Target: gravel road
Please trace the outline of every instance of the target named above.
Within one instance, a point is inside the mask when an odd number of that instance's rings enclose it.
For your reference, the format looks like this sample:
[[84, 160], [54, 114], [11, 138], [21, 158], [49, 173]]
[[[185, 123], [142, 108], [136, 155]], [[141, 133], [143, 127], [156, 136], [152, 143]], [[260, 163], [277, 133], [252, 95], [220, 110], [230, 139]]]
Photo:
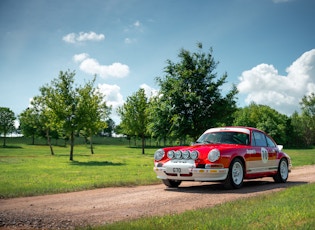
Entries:
[[73, 229], [77, 226], [96, 225], [100, 225], [116, 221], [134, 219], [145, 216], [152, 216], [183, 212], [187, 210], [208, 207], [237, 199], [255, 196], [266, 193], [270, 193], [284, 189], [288, 187], [315, 182], [315, 165], [294, 168], [289, 175], [288, 183], [282, 184], [278, 184], [273, 182], [272, 178], [265, 178], [245, 181], [243, 187], [237, 190], [224, 190], [221, 184], [215, 183], [183, 182], [178, 189], [172, 189], [166, 188], [163, 184], [146, 186], [112, 188], [108, 188], [52, 195], [6, 199], [0, 199], [0, 229]]

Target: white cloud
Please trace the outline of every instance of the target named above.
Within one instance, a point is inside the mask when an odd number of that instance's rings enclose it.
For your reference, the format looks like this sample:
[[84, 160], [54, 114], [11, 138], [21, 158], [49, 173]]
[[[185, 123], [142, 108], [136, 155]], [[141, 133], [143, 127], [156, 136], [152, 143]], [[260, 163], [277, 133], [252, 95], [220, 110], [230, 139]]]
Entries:
[[141, 26], [141, 24], [139, 20], [137, 20], [137, 21], [133, 23], [133, 26], [137, 28]]
[[74, 33], [70, 33], [66, 35], [62, 38], [65, 42], [70, 43], [75, 43], [87, 41], [100, 41], [105, 39], [105, 35], [103, 34], [96, 34], [96, 33], [92, 31], [87, 33], [85, 32], [81, 32], [78, 34]]
[[127, 44], [131, 44], [136, 42], [136, 39], [129, 38], [125, 38], [124, 43]]
[[108, 106], [112, 106], [112, 113], [110, 116], [114, 121], [117, 124], [121, 123], [120, 122], [120, 118], [116, 111], [118, 107], [123, 105], [124, 103], [123, 97], [120, 91], [120, 87], [117, 85], [102, 84], [98, 84], [98, 87], [99, 91], [105, 95], [105, 99], [106, 103]]
[[73, 60], [76, 62], [81, 62], [88, 58], [90, 56], [86, 53], [82, 53], [80, 54], [74, 55]]
[[294, 0], [271, 0], [275, 3], [283, 3], [292, 1]]
[[140, 88], [144, 89], [145, 93], [147, 98], [151, 98], [153, 96], [157, 96], [158, 94], [158, 90], [155, 89], [151, 87], [146, 84], [142, 84], [141, 83]]
[[137, 31], [139, 32], [143, 32], [143, 24], [138, 20], [136, 21], [128, 26], [128, 27], [124, 29], [124, 32], [128, 33], [137, 32]]
[[102, 84], [98, 84], [98, 88], [102, 94], [103, 93], [105, 96], [106, 104], [111, 106], [115, 109], [124, 104], [124, 102], [122, 94], [120, 92], [120, 87], [117, 85]]
[[96, 59], [90, 58], [88, 54], [84, 53], [80, 53], [82, 54], [77, 54], [73, 56], [73, 60], [78, 63], [80, 63], [80, 64], [79, 68], [86, 73], [94, 75], [95, 74], [101, 76], [102, 78], [113, 77], [121, 78], [126, 77], [129, 73], [129, 68], [127, 65], [119, 63], [119, 62], [112, 63], [111, 65], [101, 65]]
[[75, 43], [76, 41], [76, 35], [73, 33], [71, 33], [66, 35], [62, 38], [65, 42], [70, 43]]
[[278, 111], [289, 115], [300, 109], [299, 103], [303, 96], [315, 91], [315, 49], [305, 52], [305, 53], [289, 66], [286, 70], [288, 76], [281, 76], [273, 65], [263, 64], [258, 65], [250, 70], [244, 71], [239, 78], [240, 82], [238, 85], [238, 89], [241, 94], [248, 94], [245, 100], [247, 104], [253, 102], [270, 106]]

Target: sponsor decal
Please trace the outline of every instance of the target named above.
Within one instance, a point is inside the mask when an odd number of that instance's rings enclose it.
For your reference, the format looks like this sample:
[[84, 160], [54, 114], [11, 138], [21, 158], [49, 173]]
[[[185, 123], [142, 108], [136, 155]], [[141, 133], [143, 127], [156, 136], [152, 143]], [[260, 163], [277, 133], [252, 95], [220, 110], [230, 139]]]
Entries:
[[248, 154], [256, 154], [256, 150], [252, 149], [247, 149], [246, 152]]
[[267, 163], [268, 161], [268, 150], [267, 149], [262, 147], [261, 150], [261, 156], [263, 163]]

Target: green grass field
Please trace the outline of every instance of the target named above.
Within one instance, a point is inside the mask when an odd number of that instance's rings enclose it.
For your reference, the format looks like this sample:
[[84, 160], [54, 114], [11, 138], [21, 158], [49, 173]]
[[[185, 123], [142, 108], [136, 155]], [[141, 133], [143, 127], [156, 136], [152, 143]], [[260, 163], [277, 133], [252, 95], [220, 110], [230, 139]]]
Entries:
[[226, 203], [209, 208], [187, 211], [181, 214], [171, 215], [167, 215], [160, 217], [143, 218], [132, 221], [125, 221], [98, 227], [90, 228], [91, 229], [104, 229], [108, 230], [115, 229], [132, 229], [136, 230], [146, 229], [175, 230], [179, 229], [184, 230], [196, 229], [200, 230], [217, 229], [241, 229], [256, 230], [291, 229], [312, 230], [315, 226], [315, 209], [314, 205], [315, 195], [315, 184], [309, 184], [300, 186], [292, 187], [280, 192], [244, 199]]
[[[74, 151], [74, 161], [69, 161], [69, 147], [54, 146], [55, 156], [50, 155], [49, 147], [45, 145], [32, 145], [17, 143], [12, 143], [6, 148], [0, 148], [0, 197], [5, 198], [46, 194], [76, 191], [104, 187], [119, 186], [142, 185], [160, 183], [153, 171], [153, 154], [157, 148], [147, 148], [145, 155], [141, 154], [141, 148], [136, 148], [128, 147], [125, 142], [116, 140], [115, 145], [94, 145], [95, 154], [92, 155], [88, 145], [76, 145]], [[315, 164], [315, 153], [314, 149], [301, 149], [297, 150], [285, 150], [292, 157], [293, 167], [310, 164]], [[111, 139], [112, 142], [116, 139]]]
[[[7, 148], [0, 147], [0, 198], [7, 198], [67, 192], [114, 186], [144, 185], [149, 184], [161, 183], [156, 177], [153, 171], [153, 154], [157, 148], [148, 148], [145, 155], [141, 155], [141, 149], [128, 147], [128, 142], [117, 141], [113, 146], [110, 141], [107, 145], [95, 145], [95, 155], [91, 154], [88, 145], [75, 145], [74, 162], [69, 161], [69, 147], [54, 146], [55, 155], [51, 157], [48, 145], [33, 145], [10, 142]], [[119, 222], [109, 225], [87, 228], [91, 229], [314, 229], [315, 223], [315, 208], [314, 204], [315, 196], [315, 184], [310, 184], [288, 188], [281, 192], [240, 200], [219, 205], [212, 208], [188, 211], [178, 215], [167, 215], [162, 217], [142, 218], [137, 220], [125, 222]], [[289, 149], [284, 151], [291, 156], [294, 167], [305, 165], [315, 164], [315, 149]]]
[[103, 146], [99, 145], [94, 147], [95, 154], [91, 154], [88, 146], [83, 145], [75, 146], [74, 153], [74, 161], [69, 161], [69, 147], [54, 147], [55, 155], [51, 156], [48, 146], [19, 145], [18, 147], [0, 148], [0, 197], [4, 198], [39, 195], [83, 190], [97, 188], [115, 186], [140, 185], [160, 183], [153, 171], [153, 154], [156, 149], [146, 149], [146, 154], [142, 156], [140, 148], [130, 148], [126, 146], [115, 146], [109, 145]]

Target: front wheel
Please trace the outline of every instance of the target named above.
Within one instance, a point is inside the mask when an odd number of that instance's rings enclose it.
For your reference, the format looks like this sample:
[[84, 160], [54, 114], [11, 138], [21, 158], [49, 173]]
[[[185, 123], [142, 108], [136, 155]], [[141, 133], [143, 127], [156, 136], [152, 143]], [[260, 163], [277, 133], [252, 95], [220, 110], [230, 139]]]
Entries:
[[177, 180], [163, 179], [162, 182], [168, 187], [173, 188], [177, 188], [181, 183], [181, 181]]
[[241, 188], [243, 184], [244, 174], [244, 167], [242, 162], [240, 159], [236, 158], [237, 159], [234, 159], [230, 165], [228, 175], [224, 182], [224, 187], [227, 189], [231, 189], [235, 188], [236, 189]]
[[273, 177], [274, 181], [278, 183], [286, 183], [286, 182], [288, 178], [288, 174], [289, 172], [287, 160], [284, 158], [283, 157], [280, 161], [278, 168], [277, 174]]

